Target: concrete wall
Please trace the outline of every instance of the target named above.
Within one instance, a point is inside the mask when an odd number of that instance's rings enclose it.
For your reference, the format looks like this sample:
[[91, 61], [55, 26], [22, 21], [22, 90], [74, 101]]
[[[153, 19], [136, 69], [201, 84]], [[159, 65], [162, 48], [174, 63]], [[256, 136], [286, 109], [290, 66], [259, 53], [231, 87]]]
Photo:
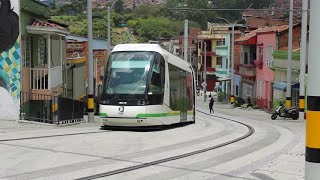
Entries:
[[[20, 81], [21, 77], [20, 58], [20, 42], [18, 37], [16, 42], [11, 49], [1, 52], [0, 53], [0, 85], [1, 83], [0, 92], [0, 120], [6, 119], [7, 120], [15, 120], [19, 118], [20, 102], [20, 97], [21, 85]], [[19, 4], [19, 0], [11, 0], [11, 4], [16, 14], [20, 15]], [[0, 42], [3, 43], [1, 39], [0, 38]]]

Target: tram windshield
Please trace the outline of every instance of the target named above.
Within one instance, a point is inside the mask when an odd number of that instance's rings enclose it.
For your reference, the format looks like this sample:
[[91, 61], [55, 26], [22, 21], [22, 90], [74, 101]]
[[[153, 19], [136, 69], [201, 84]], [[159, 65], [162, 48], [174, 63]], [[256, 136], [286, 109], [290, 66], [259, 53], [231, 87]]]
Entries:
[[154, 52], [116, 52], [111, 54], [111, 56], [108, 62], [107, 78], [106, 79], [104, 93], [110, 95], [124, 95], [124, 94], [128, 95], [132, 94], [139, 95], [144, 95], [146, 90], [147, 82], [151, 64], [154, 58], [155, 54]]

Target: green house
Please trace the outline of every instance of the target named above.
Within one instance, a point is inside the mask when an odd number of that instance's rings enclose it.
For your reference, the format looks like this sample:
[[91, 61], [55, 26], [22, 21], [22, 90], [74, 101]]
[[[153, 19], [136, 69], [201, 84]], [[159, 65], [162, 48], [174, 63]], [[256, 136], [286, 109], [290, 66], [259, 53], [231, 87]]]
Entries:
[[50, 16], [50, 8], [34, 0], [21, 0], [20, 17], [21, 41], [21, 65], [22, 87], [22, 92], [35, 93], [33, 94], [56, 95], [60, 95], [64, 93], [63, 80], [63, 66], [66, 62], [65, 35], [69, 34], [66, 28], [66, 26], [49, 20]]

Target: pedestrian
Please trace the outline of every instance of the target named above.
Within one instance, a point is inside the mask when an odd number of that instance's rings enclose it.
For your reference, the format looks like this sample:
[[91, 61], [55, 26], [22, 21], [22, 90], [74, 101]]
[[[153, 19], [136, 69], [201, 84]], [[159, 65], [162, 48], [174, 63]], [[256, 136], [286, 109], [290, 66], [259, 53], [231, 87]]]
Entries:
[[214, 99], [210, 94], [209, 96], [209, 105], [210, 115], [212, 111], [213, 114], [214, 112], [213, 107], [214, 103]]

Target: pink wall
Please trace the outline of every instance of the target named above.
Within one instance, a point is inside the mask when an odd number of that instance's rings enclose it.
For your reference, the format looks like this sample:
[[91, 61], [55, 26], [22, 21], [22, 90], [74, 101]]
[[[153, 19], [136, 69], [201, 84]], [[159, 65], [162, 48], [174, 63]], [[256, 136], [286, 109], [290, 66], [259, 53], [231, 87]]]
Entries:
[[273, 108], [269, 106], [273, 105], [272, 104], [272, 89], [273, 91], [272, 83], [274, 82], [275, 74], [274, 76], [274, 71], [269, 68], [267, 64], [267, 47], [269, 46], [273, 46], [274, 50], [276, 50], [277, 39], [276, 38], [276, 34], [272, 32], [272, 33], [257, 34], [257, 59], [259, 59], [259, 47], [263, 47], [263, 64], [262, 69], [256, 68], [256, 80], [262, 80], [263, 82], [262, 96], [257, 98], [261, 99], [260, 100], [259, 106], [261, 106], [261, 108]]

